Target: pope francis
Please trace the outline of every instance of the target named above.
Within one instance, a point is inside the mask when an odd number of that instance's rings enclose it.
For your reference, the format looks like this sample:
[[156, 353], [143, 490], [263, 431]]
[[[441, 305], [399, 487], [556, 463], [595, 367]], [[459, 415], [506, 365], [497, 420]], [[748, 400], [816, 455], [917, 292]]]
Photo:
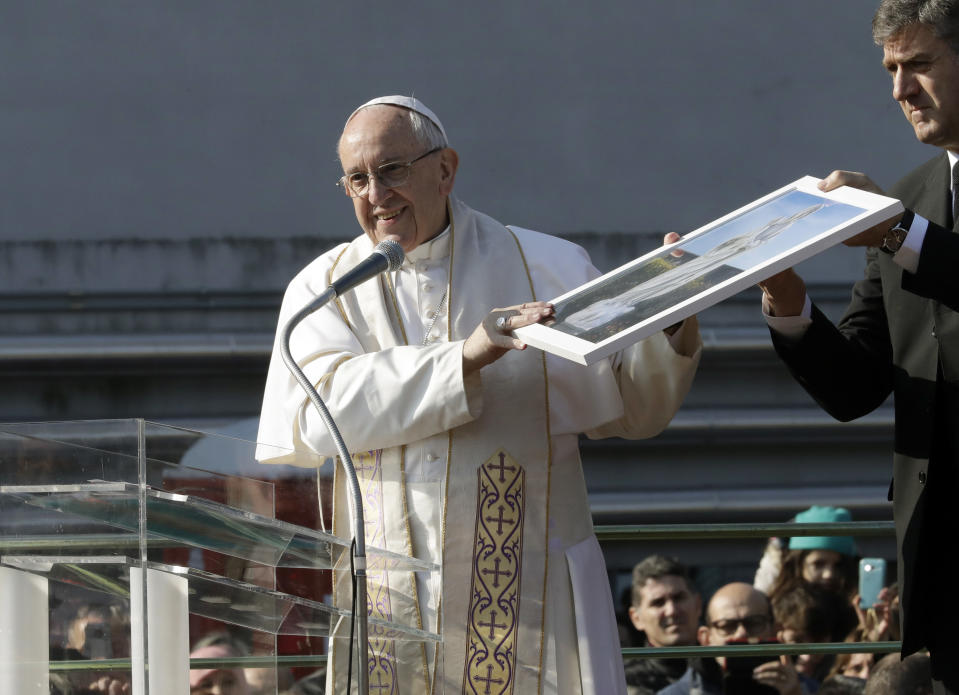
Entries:
[[[396, 571], [369, 572], [368, 610], [371, 617], [401, 622], [441, 634], [441, 647], [391, 639], [371, 629], [368, 669], [371, 692], [400, 693], [626, 693], [605, 561], [593, 532], [577, 442], [578, 436], [644, 438], [656, 435], [668, 424], [688, 390], [700, 357], [701, 342], [695, 318], [688, 319], [668, 335], [662, 332], [588, 368], [528, 348], [512, 335], [513, 329], [550, 318], [554, 308], [545, 301], [599, 276], [583, 249], [562, 239], [503, 225], [451, 196], [459, 159], [436, 115], [417, 99], [389, 95], [363, 104], [348, 117], [337, 149], [344, 174], [338, 183], [352, 202], [363, 234], [315, 259], [291, 281], [282, 304], [280, 326], [386, 238], [397, 240], [407, 254], [402, 266], [354, 289], [309, 316], [292, 335], [292, 354], [322, 396], [354, 458], [363, 495], [367, 544], [438, 563], [441, 579]], [[276, 347], [269, 367], [258, 442], [334, 456], [335, 446], [318, 414], [287, 370]], [[344, 692], [347, 660], [341, 640], [333, 640], [327, 692]], [[334, 534], [349, 536], [345, 483], [339, 476], [334, 483]], [[339, 580], [333, 587], [338, 606], [349, 607], [350, 584]], [[295, 453], [272, 462], [297, 463]]]

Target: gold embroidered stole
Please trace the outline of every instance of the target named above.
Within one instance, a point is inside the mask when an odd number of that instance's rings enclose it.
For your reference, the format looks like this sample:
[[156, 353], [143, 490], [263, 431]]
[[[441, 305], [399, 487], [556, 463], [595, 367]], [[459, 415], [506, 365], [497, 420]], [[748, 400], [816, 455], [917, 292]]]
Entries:
[[[513, 351], [481, 371], [483, 408], [477, 419], [450, 431], [443, 522], [442, 600], [440, 607], [442, 646], [434, 674], [426, 674], [426, 653], [424, 645], [388, 639], [370, 627], [370, 691], [378, 693], [538, 693], [542, 666], [550, 457], [547, 378], [544, 355], [539, 350]], [[529, 271], [515, 236], [504, 226], [451, 200], [453, 229], [450, 289], [447, 306], [450, 341], [466, 339], [491, 309], [536, 299]], [[403, 446], [354, 455], [364, 500], [367, 545], [410, 555], [411, 549], [404, 480]], [[340, 299], [340, 309], [368, 351], [404, 344], [402, 326], [382, 277], [380, 282], [368, 282]], [[369, 571], [367, 611], [373, 617], [421, 627], [413, 573], [375, 570]], [[338, 475], [334, 505], [334, 534], [349, 537], [349, 522], [342, 480]], [[330, 668], [338, 691], [345, 686], [345, 640], [333, 640]], [[333, 270], [334, 278], [366, 256], [370, 245], [353, 243]], [[348, 607], [349, 575], [337, 573], [334, 582], [334, 599], [339, 607]]]

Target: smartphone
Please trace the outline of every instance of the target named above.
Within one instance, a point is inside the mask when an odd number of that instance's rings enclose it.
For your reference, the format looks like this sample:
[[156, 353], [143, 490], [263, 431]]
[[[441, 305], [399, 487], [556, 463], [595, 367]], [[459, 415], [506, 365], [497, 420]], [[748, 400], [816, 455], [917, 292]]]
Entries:
[[[774, 687], [760, 683], [753, 678], [753, 670], [760, 665], [772, 661], [778, 661], [779, 656], [769, 656], [745, 655], [725, 658], [725, 667], [723, 675], [723, 695], [779, 695], [779, 691]], [[778, 640], [762, 640], [761, 643], [778, 643]], [[736, 644], [738, 641], [730, 641], [726, 644]]]
[[859, 594], [860, 598], [859, 605], [864, 610], [872, 607], [877, 603], [880, 591], [885, 585], [886, 561], [881, 558], [862, 558], [859, 565]]
[[726, 657], [726, 671], [731, 674], [751, 678], [753, 672], [759, 665], [773, 661], [777, 661], [779, 657], [773, 656], [749, 656]]
[[[725, 658], [725, 669], [726, 673], [734, 676], [752, 679], [752, 673], [759, 665], [773, 661], [778, 661], [779, 657], [775, 655], [745, 655], [741, 656], [729, 656]], [[729, 640], [726, 645], [739, 644], [779, 644], [779, 640], [762, 640], [755, 642], [735, 640]]]

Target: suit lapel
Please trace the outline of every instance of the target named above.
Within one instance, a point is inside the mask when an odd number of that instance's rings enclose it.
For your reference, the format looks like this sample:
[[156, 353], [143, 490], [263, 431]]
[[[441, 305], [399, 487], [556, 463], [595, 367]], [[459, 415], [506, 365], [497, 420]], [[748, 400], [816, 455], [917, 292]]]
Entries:
[[948, 228], [948, 224], [951, 214], [950, 180], [951, 178], [948, 158], [944, 152], [936, 158], [934, 166], [930, 167], [927, 177], [920, 187], [915, 207], [920, 210], [924, 210], [928, 219], [941, 227]]

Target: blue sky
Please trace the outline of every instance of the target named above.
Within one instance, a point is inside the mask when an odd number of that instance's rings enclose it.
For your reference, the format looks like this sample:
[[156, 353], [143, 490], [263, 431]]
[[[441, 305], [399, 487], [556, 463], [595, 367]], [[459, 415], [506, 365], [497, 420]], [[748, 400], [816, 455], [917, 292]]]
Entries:
[[729, 264], [741, 269], [753, 267], [806, 240], [811, 239], [828, 230], [861, 214], [863, 209], [843, 203], [835, 202], [813, 194], [792, 190], [681, 245], [682, 249], [701, 255], [729, 238], [761, 227], [777, 217], [788, 217], [814, 204], [828, 202], [827, 206], [795, 222], [781, 233], [760, 246], [735, 257]]

